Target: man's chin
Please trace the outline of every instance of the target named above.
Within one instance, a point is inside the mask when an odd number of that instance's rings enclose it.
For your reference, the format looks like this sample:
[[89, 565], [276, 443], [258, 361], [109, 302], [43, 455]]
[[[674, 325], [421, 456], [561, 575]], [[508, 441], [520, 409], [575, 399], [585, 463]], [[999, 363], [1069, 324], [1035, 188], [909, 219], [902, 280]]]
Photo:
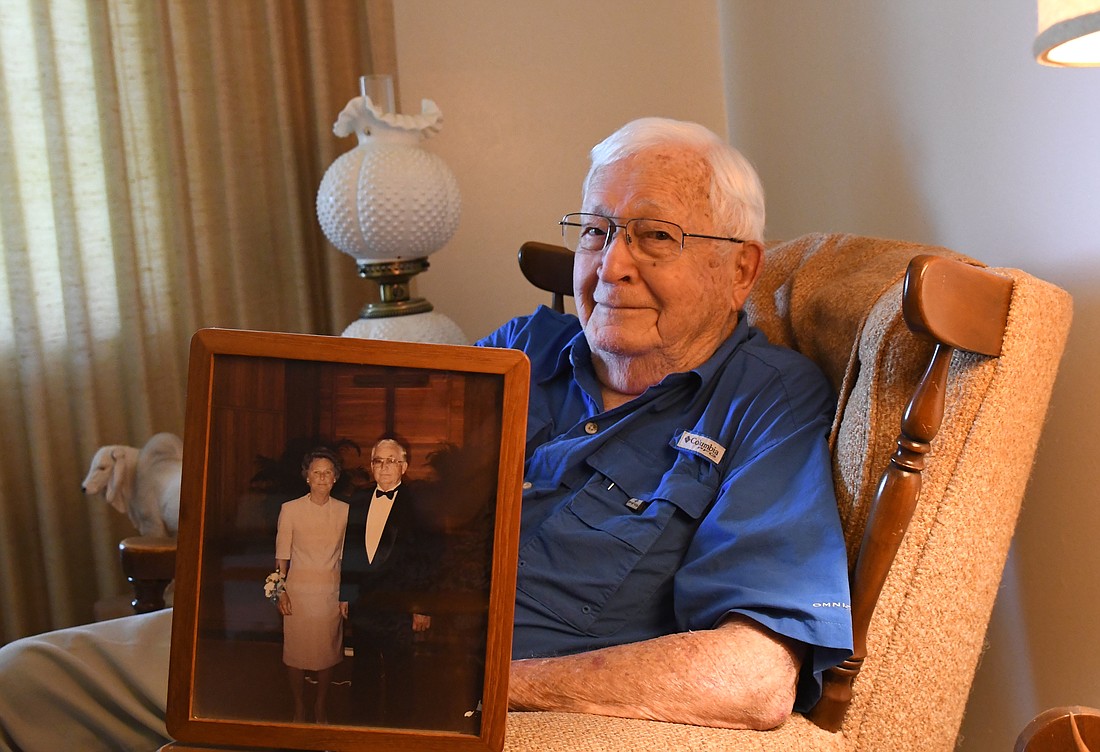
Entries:
[[616, 331], [616, 326], [591, 327], [586, 328], [585, 335], [592, 352], [617, 357], [635, 357], [644, 355], [654, 350], [653, 343], [636, 334]]

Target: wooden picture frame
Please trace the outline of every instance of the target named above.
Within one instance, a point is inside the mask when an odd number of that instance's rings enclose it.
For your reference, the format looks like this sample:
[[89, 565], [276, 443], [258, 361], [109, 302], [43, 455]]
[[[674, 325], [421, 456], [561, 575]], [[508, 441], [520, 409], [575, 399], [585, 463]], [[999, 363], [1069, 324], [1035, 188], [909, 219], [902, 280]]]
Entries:
[[[207, 328], [193, 336], [190, 355], [167, 721], [176, 748], [273, 748], [313, 750], [502, 750], [506, 720], [529, 373], [528, 359], [519, 351]], [[396, 498], [415, 498], [417, 529], [415, 562], [404, 569], [429, 572], [414, 585], [392, 584], [399, 597], [374, 593], [359, 613], [362, 623], [373, 623], [387, 596], [402, 602], [393, 611], [427, 612], [431, 627], [423, 633], [400, 633], [401, 659], [378, 656], [400, 670], [373, 669], [361, 640], [359, 662], [349, 646], [333, 670], [322, 721], [294, 719], [290, 672], [283, 664], [279, 608], [264, 597], [265, 576], [275, 569], [275, 539], [281, 505], [308, 492], [302, 476], [302, 453], [319, 444], [336, 448], [345, 469], [331, 497], [360, 504], [375, 440], [394, 438], [408, 450], [408, 468]], [[363, 701], [361, 694], [383, 687], [385, 701]]]

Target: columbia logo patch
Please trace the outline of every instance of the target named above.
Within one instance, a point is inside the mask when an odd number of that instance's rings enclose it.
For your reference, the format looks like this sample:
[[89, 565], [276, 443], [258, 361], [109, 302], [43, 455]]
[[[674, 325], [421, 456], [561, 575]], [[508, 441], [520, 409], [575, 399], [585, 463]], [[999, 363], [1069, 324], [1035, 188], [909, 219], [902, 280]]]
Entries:
[[718, 464], [724, 455], [725, 448], [714, 440], [703, 435], [684, 431], [677, 442], [676, 447], [699, 455], [709, 460], [714, 464]]

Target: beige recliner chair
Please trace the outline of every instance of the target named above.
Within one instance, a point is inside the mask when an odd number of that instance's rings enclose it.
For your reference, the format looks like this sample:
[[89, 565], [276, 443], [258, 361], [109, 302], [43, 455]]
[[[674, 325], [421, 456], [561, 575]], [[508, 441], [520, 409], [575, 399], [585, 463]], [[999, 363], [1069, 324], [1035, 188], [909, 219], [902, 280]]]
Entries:
[[[1071, 318], [1070, 295], [1017, 269], [987, 269], [947, 249], [848, 235], [812, 235], [769, 247], [764, 272], [745, 310], [772, 341], [794, 347], [819, 363], [840, 394], [832, 438], [835, 484], [852, 563], [855, 655], [827, 677], [825, 697], [809, 715], [795, 714], [777, 729], [763, 732], [726, 730], [568, 713], [509, 713], [505, 746], [508, 751], [567, 752], [660, 750], [866, 750], [899, 752], [953, 750]], [[557, 307], [570, 292], [572, 255], [564, 249], [535, 243], [522, 248], [520, 264], [531, 283], [554, 293]]]
[[[510, 713], [505, 749], [574, 752], [593, 750], [952, 750], [955, 743], [1070, 322], [1072, 301], [1066, 292], [1016, 269], [976, 269], [976, 263], [946, 249], [849, 235], [812, 235], [769, 247], [764, 272], [745, 310], [772, 341], [793, 347], [819, 362], [840, 395], [832, 438], [835, 483], [853, 566], [853, 612], [857, 654], [827, 678], [825, 699], [807, 716], [796, 714], [778, 728], [767, 732], [735, 731], [565, 713]], [[531, 282], [558, 295], [569, 293], [569, 252], [529, 243], [521, 252], [521, 264]]]

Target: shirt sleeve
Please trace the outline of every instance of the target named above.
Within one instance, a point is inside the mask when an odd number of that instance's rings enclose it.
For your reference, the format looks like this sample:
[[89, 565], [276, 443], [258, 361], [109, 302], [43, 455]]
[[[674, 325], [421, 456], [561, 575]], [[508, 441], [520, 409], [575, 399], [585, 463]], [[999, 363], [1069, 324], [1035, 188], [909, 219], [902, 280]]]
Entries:
[[773, 631], [809, 646], [800, 678], [796, 709], [807, 710], [820, 696], [821, 672], [851, 655], [852, 639], [846, 549], [836, 504], [826, 437], [831, 410], [827, 405], [808, 420], [798, 421], [799, 411], [782, 399], [760, 411], [742, 417], [750, 426], [737, 454], [723, 475], [715, 502], [698, 527], [675, 579], [676, 617], [682, 629], [711, 629], [732, 613], [744, 615]]
[[558, 313], [545, 306], [539, 306], [531, 315], [514, 318], [489, 335], [475, 342], [475, 346], [506, 348], [522, 350], [532, 358], [544, 357], [554, 361], [562, 347], [580, 331], [579, 323], [574, 315]]

